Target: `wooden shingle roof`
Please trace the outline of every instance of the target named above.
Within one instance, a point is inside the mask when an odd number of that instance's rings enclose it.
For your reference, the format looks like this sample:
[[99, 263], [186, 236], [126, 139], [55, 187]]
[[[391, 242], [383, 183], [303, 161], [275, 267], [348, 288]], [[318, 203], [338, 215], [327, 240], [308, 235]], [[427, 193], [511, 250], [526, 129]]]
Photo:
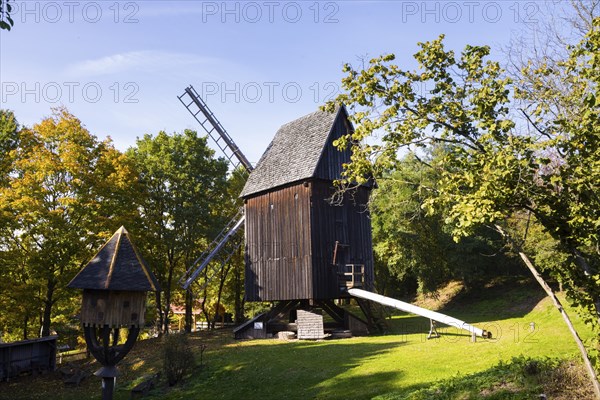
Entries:
[[120, 227], [88, 263], [72, 280], [67, 286], [71, 288], [125, 291], [156, 291], [161, 290], [155, 277], [145, 263], [132, 242], [126, 228]]
[[339, 107], [332, 113], [317, 111], [299, 118], [280, 127], [272, 141], [269, 145], [249, 177], [239, 197], [245, 197], [281, 186], [313, 177], [324, 149], [327, 143], [335, 121], [342, 110], [346, 114], [344, 107]]

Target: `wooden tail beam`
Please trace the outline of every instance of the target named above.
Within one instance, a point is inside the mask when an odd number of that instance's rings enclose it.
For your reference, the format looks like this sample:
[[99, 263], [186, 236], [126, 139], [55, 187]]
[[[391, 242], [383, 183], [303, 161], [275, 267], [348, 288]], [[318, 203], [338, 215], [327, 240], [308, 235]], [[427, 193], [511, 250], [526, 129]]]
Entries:
[[444, 314], [419, 307], [409, 303], [404, 302], [360, 289], [353, 288], [348, 290], [349, 294], [355, 297], [365, 299], [401, 310], [425, 317], [438, 322], [461, 329], [469, 331], [472, 334], [485, 338], [491, 338], [490, 332], [483, 330], [456, 318]]

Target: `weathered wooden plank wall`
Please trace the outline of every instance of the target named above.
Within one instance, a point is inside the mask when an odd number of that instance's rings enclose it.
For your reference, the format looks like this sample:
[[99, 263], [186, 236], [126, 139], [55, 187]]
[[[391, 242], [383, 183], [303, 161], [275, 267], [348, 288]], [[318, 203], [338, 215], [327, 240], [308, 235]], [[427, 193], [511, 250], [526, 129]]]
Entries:
[[319, 299], [336, 298], [341, 296], [337, 274], [338, 270], [333, 263], [333, 255], [336, 241], [339, 242], [337, 264], [363, 264], [365, 268], [365, 283], [368, 287], [373, 281], [373, 267], [371, 225], [369, 215], [365, 207], [369, 193], [367, 188], [359, 188], [352, 195], [354, 199], [345, 199], [341, 205], [332, 205], [329, 201], [334, 190], [328, 181], [314, 182], [313, 191], [313, 216], [312, 220], [313, 262], [313, 298]]
[[114, 328], [121, 326], [134, 326], [138, 327], [144, 325], [147, 295], [146, 292], [141, 292], [93, 290], [84, 290], [81, 313], [81, 321], [84, 326], [102, 326], [107, 325]]
[[246, 203], [246, 296], [249, 301], [261, 301], [303, 299], [311, 298], [311, 282], [310, 197], [310, 188], [300, 183], [248, 199]]
[[350, 129], [350, 125], [343, 110], [334, 123], [327, 142], [322, 152], [321, 156], [314, 174], [314, 178], [332, 181], [340, 178], [343, 170], [343, 164], [350, 162], [351, 150], [348, 148], [343, 151], [339, 151], [333, 144], [335, 140], [348, 133]]

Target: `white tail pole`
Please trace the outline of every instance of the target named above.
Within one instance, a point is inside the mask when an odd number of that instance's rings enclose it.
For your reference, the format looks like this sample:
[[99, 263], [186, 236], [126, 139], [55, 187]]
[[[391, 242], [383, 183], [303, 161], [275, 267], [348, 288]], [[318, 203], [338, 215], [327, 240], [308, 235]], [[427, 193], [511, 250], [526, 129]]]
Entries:
[[433, 311], [391, 298], [370, 292], [361, 289], [352, 288], [347, 291], [348, 293], [353, 296], [369, 300], [407, 312], [422, 316], [446, 325], [469, 331], [472, 334], [486, 338], [492, 337], [489, 332], [473, 326], [463, 321], [441, 313]]

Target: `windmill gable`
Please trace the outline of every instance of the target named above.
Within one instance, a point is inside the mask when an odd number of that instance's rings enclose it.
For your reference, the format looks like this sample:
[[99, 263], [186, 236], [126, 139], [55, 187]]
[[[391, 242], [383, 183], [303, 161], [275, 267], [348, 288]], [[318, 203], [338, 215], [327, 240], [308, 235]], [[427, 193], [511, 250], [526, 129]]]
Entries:
[[286, 124], [280, 128], [248, 179], [240, 197], [247, 197], [300, 181], [312, 178], [331, 180], [337, 179], [340, 175], [343, 162], [348, 162], [350, 155], [349, 150], [341, 152], [333, 146], [333, 141], [352, 129], [351, 125], [347, 118], [347, 113], [344, 107], [340, 107], [333, 113], [318, 111], [307, 115]]

